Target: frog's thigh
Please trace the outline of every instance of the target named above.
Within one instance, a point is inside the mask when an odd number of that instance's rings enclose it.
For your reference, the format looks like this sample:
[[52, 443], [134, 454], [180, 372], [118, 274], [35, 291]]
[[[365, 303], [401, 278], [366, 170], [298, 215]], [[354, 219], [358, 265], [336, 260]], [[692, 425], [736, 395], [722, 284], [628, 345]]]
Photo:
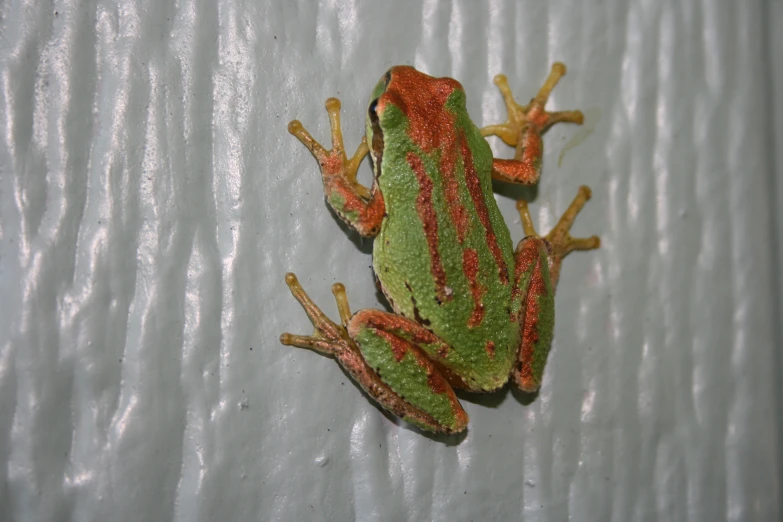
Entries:
[[539, 389], [551, 344], [554, 327], [554, 293], [548, 268], [546, 245], [541, 238], [527, 237], [520, 242], [515, 252], [516, 270], [515, 284], [524, 298], [525, 306], [521, 308], [520, 322], [522, 339], [516, 362], [511, 373], [512, 379], [523, 391], [534, 392]]
[[366, 308], [357, 312], [347, 324], [349, 334], [359, 347], [363, 357], [367, 363], [393, 392], [416, 409], [424, 412], [434, 418], [441, 428], [437, 431], [453, 432], [460, 431], [467, 425], [468, 418], [448, 381], [425, 352], [445, 346], [438, 338], [415, 322], [394, 314]]

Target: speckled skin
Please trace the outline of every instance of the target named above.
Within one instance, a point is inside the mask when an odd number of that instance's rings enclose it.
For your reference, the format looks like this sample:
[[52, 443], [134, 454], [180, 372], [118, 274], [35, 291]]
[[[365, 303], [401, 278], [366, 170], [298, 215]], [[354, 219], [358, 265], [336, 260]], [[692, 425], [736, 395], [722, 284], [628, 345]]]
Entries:
[[[541, 238], [535, 233], [525, 204], [518, 206], [528, 236], [514, 249], [509, 232], [493, 197], [491, 178], [527, 184], [538, 181], [542, 147], [541, 134], [555, 121], [581, 122], [581, 112], [546, 113], [543, 108], [549, 93], [566, 68], [556, 63], [547, 82], [528, 107], [521, 107], [512, 100], [503, 76], [496, 79], [509, 109], [509, 122], [479, 130], [468, 117], [462, 85], [450, 78], [433, 78], [406, 66], [393, 67], [381, 80], [373, 92], [367, 115], [367, 138], [350, 161], [344, 154], [339, 126], [339, 102], [333, 99], [326, 102], [332, 125], [333, 149], [327, 152], [295, 121], [288, 128], [311, 150], [321, 165], [326, 199], [344, 221], [363, 235], [374, 238], [373, 265], [379, 282], [395, 313], [364, 309], [351, 316], [342, 286], [335, 289], [343, 326], [334, 325], [312, 304], [291, 273], [287, 282], [317, 328], [315, 337], [283, 335], [282, 342], [333, 354], [359, 384], [386, 409], [428, 430], [453, 433], [464, 429], [469, 420], [452, 390], [456, 388], [488, 392], [503, 386], [510, 377], [526, 392], [539, 388], [554, 328], [554, 295], [561, 258], [571, 250], [597, 248], [598, 238], [572, 240], [567, 231], [590, 192], [584, 187], [551, 235]], [[513, 160], [495, 160], [483, 135], [496, 134], [518, 150]], [[368, 150], [373, 159], [374, 181], [370, 191], [356, 182], [355, 170]]]

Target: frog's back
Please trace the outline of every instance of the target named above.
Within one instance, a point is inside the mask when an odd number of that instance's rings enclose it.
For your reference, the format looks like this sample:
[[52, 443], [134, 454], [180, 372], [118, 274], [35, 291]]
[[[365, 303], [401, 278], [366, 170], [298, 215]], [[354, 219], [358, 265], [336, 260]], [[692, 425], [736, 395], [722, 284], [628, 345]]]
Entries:
[[388, 213], [374, 244], [374, 267], [383, 290], [396, 312], [415, 320], [435, 333], [457, 352], [455, 368], [487, 378], [488, 388], [494, 382], [505, 382], [505, 375], [513, 362], [519, 342], [519, 325], [511, 320], [519, 309], [518, 299], [512, 299], [514, 260], [510, 235], [494, 199], [491, 183], [492, 151], [466, 112], [464, 91], [456, 80], [432, 78], [407, 67], [392, 69], [388, 88], [383, 92], [376, 90], [378, 117], [372, 123], [373, 148], [377, 148], [382, 137], [383, 156], [374, 158], [380, 169], [378, 180]]

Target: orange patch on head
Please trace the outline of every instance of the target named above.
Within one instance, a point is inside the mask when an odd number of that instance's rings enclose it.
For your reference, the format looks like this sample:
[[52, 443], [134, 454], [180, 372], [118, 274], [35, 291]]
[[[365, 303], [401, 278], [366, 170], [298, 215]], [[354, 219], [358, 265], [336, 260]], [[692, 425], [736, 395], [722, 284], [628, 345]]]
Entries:
[[469, 215], [459, 198], [459, 190], [455, 174], [457, 154], [456, 144], [459, 130], [456, 126], [456, 119], [454, 114], [444, 108], [451, 94], [456, 90], [464, 90], [458, 81], [448, 78], [434, 78], [406, 66], [397, 66], [390, 71], [391, 79], [384, 92], [378, 100], [376, 111], [380, 115], [389, 103], [405, 111], [409, 126], [408, 131], [413, 141], [427, 153], [440, 149], [440, 169], [443, 177], [444, 193], [447, 202], [452, 223], [454, 223], [460, 242], [463, 242], [469, 228]]
[[454, 141], [453, 133], [456, 129], [453, 123], [454, 116], [442, 109], [454, 90], [463, 90], [460, 83], [450, 78], [434, 78], [407, 66], [398, 66], [391, 69], [391, 79], [384, 92], [379, 98], [376, 110], [380, 117], [388, 104], [394, 105], [404, 111], [408, 119], [410, 137], [424, 150], [429, 152], [438, 148], [442, 140]]

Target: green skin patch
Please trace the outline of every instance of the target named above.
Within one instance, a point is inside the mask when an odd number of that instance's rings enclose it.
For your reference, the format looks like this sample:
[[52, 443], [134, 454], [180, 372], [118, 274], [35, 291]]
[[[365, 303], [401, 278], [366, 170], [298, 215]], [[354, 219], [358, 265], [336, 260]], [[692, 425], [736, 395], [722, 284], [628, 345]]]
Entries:
[[[454, 79], [429, 77], [409, 67], [393, 67], [374, 88], [367, 118], [367, 139], [353, 159], [344, 155], [338, 117], [339, 102], [333, 98], [326, 102], [332, 124], [333, 150], [326, 151], [295, 120], [288, 128], [311, 150], [321, 165], [327, 201], [347, 224], [367, 237], [374, 237], [373, 266], [381, 288], [396, 313], [362, 309], [350, 318], [342, 287], [335, 290], [345, 330], [328, 320], [309, 299], [291, 273], [286, 281], [307, 312], [320, 335], [309, 337], [283, 335], [282, 342], [333, 354], [347, 371], [384, 408], [427, 430], [457, 433], [469, 422], [453, 390], [492, 391], [504, 385], [510, 377], [524, 390], [535, 391], [540, 385], [554, 330], [554, 294], [561, 258], [571, 250], [596, 248], [598, 239], [572, 240], [566, 231], [590, 193], [585, 186], [553, 232], [544, 239], [535, 234], [526, 206], [520, 210], [527, 236], [515, 249], [492, 192], [492, 175], [506, 181], [529, 183], [537, 181], [541, 154], [541, 135], [554, 121], [582, 122], [579, 111], [548, 113], [542, 109], [550, 90], [565, 71], [563, 64], [555, 64], [547, 82], [528, 107], [517, 106], [508, 93], [509, 123], [484, 129], [484, 134], [496, 134], [512, 146], [521, 139], [515, 160], [495, 160], [481, 130], [468, 117], [463, 88]], [[362, 154], [372, 154], [375, 177], [371, 190], [357, 186], [355, 172]], [[505, 76], [495, 80], [506, 95]]]

